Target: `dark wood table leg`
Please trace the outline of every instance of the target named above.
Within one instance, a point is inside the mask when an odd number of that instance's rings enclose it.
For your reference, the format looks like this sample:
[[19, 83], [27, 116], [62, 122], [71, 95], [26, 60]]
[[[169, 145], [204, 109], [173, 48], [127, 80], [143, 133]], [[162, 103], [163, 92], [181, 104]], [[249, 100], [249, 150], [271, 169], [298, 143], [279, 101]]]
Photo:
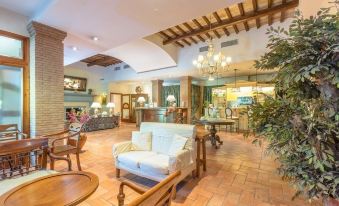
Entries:
[[196, 177], [198, 177], [199, 179], [200, 175], [200, 167], [201, 161], [200, 154], [201, 142], [199, 138], [196, 139], [197, 143], [197, 150], [196, 165]]
[[202, 141], [202, 148], [203, 152], [202, 150], [203, 156], [203, 160], [202, 158], [203, 164], [203, 171], [206, 171], [206, 141], [204, 138]]

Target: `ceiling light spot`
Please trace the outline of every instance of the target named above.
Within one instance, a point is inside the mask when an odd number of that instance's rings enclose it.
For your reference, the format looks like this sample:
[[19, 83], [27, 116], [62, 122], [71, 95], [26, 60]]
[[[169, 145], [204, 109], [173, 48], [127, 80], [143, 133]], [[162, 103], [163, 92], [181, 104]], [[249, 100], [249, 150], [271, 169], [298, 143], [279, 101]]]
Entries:
[[78, 49], [76, 46], [72, 46], [72, 50], [75, 51], [79, 50]]
[[92, 39], [94, 41], [98, 41], [100, 39], [96, 36], [93, 36]]
[[158, 12], [160, 10], [158, 8], [154, 8], [153, 10], [154, 12]]

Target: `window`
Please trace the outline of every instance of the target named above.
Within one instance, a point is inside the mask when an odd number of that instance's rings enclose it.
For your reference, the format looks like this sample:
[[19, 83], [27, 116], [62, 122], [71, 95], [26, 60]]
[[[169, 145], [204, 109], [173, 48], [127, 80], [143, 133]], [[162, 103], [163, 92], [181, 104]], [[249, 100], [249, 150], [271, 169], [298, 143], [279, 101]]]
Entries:
[[29, 39], [26, 37], [8, 32], [0, 30], [0, 124], [17, 124], [18, 126], [24, 133], [29, 134], [29, 76], [28, 43]]

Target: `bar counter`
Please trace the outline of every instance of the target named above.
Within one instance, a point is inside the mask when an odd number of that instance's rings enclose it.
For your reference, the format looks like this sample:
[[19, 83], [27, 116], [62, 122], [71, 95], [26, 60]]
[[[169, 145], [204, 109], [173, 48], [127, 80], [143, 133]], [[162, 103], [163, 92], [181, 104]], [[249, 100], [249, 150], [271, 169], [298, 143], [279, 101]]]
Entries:
[[139, 127], [142, 121], [143, 122], [151, 122], [172, 123], [180, 123], [184, 124], [187, 123], [187, 108], [179, 107], [174, 107], [176, 108], [170, 107], [159, 107], [149, 108], [143, 107], [139, 107], [135, 109], [136, 115], [136, 126]]

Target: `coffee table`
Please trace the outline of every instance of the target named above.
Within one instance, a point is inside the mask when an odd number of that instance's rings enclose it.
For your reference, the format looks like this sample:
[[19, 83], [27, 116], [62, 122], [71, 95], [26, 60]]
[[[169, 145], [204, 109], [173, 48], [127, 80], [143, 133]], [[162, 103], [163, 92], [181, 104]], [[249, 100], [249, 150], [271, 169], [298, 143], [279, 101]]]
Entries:
[[88, 172], [64, 172], [66, 173], [61, 173], [45, 176], [23, 184], [16, 187], [1, 196], [0, 197], [0, 205], [7, 206], [16, 206], [23, 205], [27, 206], [40, 205], [57, 206], [64, 205], [71, 206], [76, 205], [87, 199], [90, 195], [94, 193], [97, 188], [99, 184], [98, 178], [95, 174]]

